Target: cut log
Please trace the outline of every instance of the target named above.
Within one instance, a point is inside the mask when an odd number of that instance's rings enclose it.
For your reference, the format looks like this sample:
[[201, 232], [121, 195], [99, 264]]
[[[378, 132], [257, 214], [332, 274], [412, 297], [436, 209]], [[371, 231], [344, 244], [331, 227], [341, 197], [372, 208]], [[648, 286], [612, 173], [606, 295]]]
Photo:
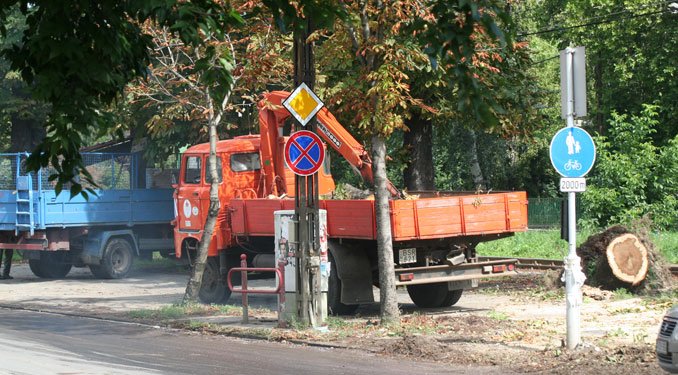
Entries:
[[605, 289], [612, 290], [623, 287], [632, 290], [644, 281], [648, 273], [649, 264], [647, 248], [639, 238], [623, 226], [615, 226], [590, 237], [581, 245], [577, 251], [582, 260], [584, 271], [587, 277], [587, 284]]
[[644, 280], [647, 275], [648, 267], [648, 253], [646, 248], [634, 234], [627, 233], [613, 239], [606, 249], [606, 253], [608, 264], [613, 274], [620, 280], [628, 283], [634, 286], [638, 285]]

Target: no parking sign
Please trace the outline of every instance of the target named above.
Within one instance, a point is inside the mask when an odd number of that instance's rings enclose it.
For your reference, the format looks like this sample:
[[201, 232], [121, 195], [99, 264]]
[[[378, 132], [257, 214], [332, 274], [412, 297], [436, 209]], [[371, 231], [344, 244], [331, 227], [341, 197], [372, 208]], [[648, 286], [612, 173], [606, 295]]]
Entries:
[[285, 161], [287, 165], [296, 175], [307, 176], [314, 174], [319, 170], [323, 163], [325, 155], [323, 144], [319, 137], [313, 132], [305, 130], [301, 130], [291, 134], [285, 146]]

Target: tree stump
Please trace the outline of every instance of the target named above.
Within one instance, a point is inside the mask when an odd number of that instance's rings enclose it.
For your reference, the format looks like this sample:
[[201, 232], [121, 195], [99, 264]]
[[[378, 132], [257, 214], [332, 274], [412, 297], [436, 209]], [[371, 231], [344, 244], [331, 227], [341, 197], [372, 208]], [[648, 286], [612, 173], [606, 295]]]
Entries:
[[587, 276], [587, 284], [611, 290], [623, 287], [630, 289], [637, 287], [645, 280], [649, 270], [648, 250], [644, 243], [627, 229], [621, 226], [614, 226], [601, 233], [589, 237], [585, 243], [581, 245], [577, 251], [582, 260], [584, 271]]
[[629, 283], [633, 286], [639, 285], [647, 276], [648, 266], [647, 250], [645, 247], [635, 235], [628, 233], [615, 238], [606, 248], [606, 256], [613, 275], [623, 282]]

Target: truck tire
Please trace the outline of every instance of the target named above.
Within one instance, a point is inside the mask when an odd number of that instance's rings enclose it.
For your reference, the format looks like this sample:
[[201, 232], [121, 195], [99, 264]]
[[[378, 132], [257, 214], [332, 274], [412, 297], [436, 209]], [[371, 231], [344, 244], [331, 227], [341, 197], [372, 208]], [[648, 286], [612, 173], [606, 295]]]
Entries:
[[457, 289], [459, 290], [454, 290], [448, 291], [446, 298], [444, 299], [442, 303], [439, 307], [449, 307], [454, 305], [458, 302], [461, 297], [463, 293], [463, 289]]
[[38, 277], [41, 278], [46, 278], [45, 274], [42, 269], [42, 262], [38, 259], [30, 259], [29, 262], [29, 267], [33, 274]]
[[90, 269], [94, 276], [98, 278], [111, 279], [117, 279], [124, 278], [129, 272], [133, 263], [133, 247], [126, 238], [116, 237], [110, 239], [105, 247], [103, 259], [101, 261], [101, 265], [90, 265]]
[[329, 259], [330, 263], [330, 274], [328, 288], [328, 297], [327, 295], [328, 311], [330, 315], [350, 315], [354, 313], [359, 306], [360, 305], [348, 305], [341, 302], [341, 296], [342, 284], [340, 279], [339, 279], [335, 261], [330, 252]]
[[65, 252], [61, 251], [57, 252], [44, 252], [40, 254], [40, 259], [33, 259], [29, 260], [29, 267], [36, 277], [52, 279], [60, 279], [65, 277], [70, 272], [72, 265], [65, 262]]
[[217, 257], [208, 257], [202, 279], [201, 287], [199, 293], [199, 297], [202, 302], [208, 304], [221, 304], [226, 302], [230, 298], [231, 292], [224, 279], [219, 272], [219, 262]]
[[448, 307], [454, 305], [461, 297], [463, 290], [448, 290], [447, 283], [443, 282], [444, 283], [438, 283], [418, 285], [408, 285], [407, 290], [410, 297], [416, 306], [423, 308], [431, 308]]

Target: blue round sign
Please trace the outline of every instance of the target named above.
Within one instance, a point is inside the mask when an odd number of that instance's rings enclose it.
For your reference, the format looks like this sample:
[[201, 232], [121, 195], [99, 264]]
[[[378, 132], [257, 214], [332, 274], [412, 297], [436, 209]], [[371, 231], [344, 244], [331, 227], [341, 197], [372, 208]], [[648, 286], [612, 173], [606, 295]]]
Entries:
[[554, 136], [550, 145], [550, 155], [551, 163], [558, 173], [564, 177], [573, 178], [577, 178], [585, 176], [591, 169], [594, 163], [596, 155], [596, 149], [592, 137], [583, 129], [576, 127], [567, 127], [558, 131]]
[[321, 140], [315, 133], [306, 130], [302, 130], [291, 134], [285, 146], [285, 161], [288, 167], [297, 175], [306, 176], [316, 173], [320, 168], [324, 160], [325, 154], [324, 148]]

